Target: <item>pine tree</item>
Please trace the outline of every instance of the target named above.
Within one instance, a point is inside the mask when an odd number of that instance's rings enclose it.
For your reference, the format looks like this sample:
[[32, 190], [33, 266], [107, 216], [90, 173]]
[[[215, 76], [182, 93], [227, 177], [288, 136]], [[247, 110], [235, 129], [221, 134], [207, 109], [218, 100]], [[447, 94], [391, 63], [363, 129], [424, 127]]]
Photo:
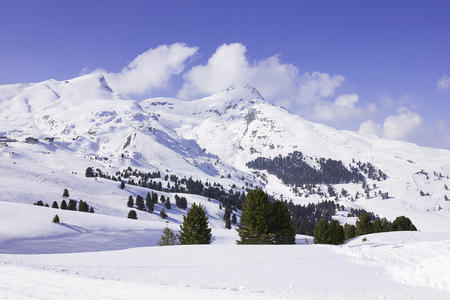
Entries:
[[122, 181], [121, 180], [120, 189], [122, 189], [122, 191], [125, 187], [125, 183]]
[[128, 218], [131, 219], [137, 219], [137, 214], [135, 210], [130, 210], [128, 214]]
[[369, 234], [373, 232], [373, 226], [371, 222], [370, 217], [368, 214], [361, 214], [359, 217], [359, 218], [356, 223], [356, 234], [357, 236], [362, 235]]
[[67, 202], [64, 200], [62, 200], [60, 207], [62, 210], [66, 210], [67, 208]]
[[167, 209], [171, 209], [171, 207], [170, 198], [167, 198], [165, 204], [165, 208]]
[[349, 224], [345, 224], [344, 227], [344, 240], [346, 241], [355, 237], [356, 235], [356, 227], [353, 225]]
[[131, 208], [134, 206], [134, 201], [132, 196], [130, 195], [128, 199], [127, 206]]
[[344, 230], [343, 228], [337, 220], [331, 220], [331, 221], [328, 227], [329, 229], [331, 244], [338, 245], [343, 243], [344, 241]]
[[59, 216], [57, 215], [55, 215], [53, 219], [53, 223], [59, 224], [60, 222]]
[[235, 214], [233, 212], [231, 219], [231, 223], [234, 225], [238, 224], [237, 223], [237, 218]]
[[230, 229], [231, 229], [231, 210], [229, 206], [226, 206], [224, 216], [223, 218], [225, 222], [225, 228]]
[[95, 177], [95, 175], [93, 169], [90, 167], [89, 166], [86, 170], [85, 175], [87, 177]]
[[166, 213], [164, 208], [162, 208], [160, 212], [160, 216], [162, 219], [166, 219], [168, 217]]
[[392, 223], [387, 220], [386, 218], [382, 218], [380, 221], [382, 229], [383, 232], [387, 232], [392, 231]]
[[139, 210], [144, 210], [145, 206], [143, 197], [141, 195], [137, 195], [136, 200], [136, 205]]
[[40, 201], [35, 202], [34, 205], [39, 206], [44, 206], [44, 205], [43, 201], [39, 200]]
[[417, 231], [417, 229], [413, 224], [410, 219], [404, 216], [399, 216], [393, 221], [392, 226], [392, 230], [395, 231]]
[[373, 222], [372, 227], [372, 229], [374, 233], [384, 232], [383, 231], [383, 230], [381, 222], [379, 219], [377, 219]]
[[89, 210], [89, 205], [85, 202], [81, 200], [80, 199], [79, 206], [79, 211], [84, 212], [88, 212]]
[[243, 209], [240, 223], [237, 230], [240, 238], [237, 242], [239, 244], [271, 244], [270, 225], [271, 205], [267, 196], [262, 190], [254, 190], [249, 192], [243, 206]]
[[150, 201], [147, 207], [147, 211], [149, 212], [153, 212], [154, 210], [154, 206], [155, 206], [153, 202], [151, 201]]
[[77, 210], [77, 202], [74, 200], [69, 200], [68, 207], [67, 206], [68, 210], [73, 210], [73, 211]]
[[94, 213], [94, 211], [93, 207], [90, 207], [89, 209], [89, 213]]
[[63, 196], [64, 197], [66, 198], [69, 197], [69, 193], [67, 189], [64, 189]]
[[154, 192], [152, 192], [152, 201], [155, 206], [158, 202], [158, 194]]
[[177, 243], [177, 237], [176, 235], [170, 228], [166, 227], [163, 231], [163, 233], [159, 242], [158, 243], [159, 246], [163, 246], [176, 245]]
[[58, 209], [59, 207], [57, 202], [55, 200], [52, 204], [52, 208], [54, 208]]
[[314, 243], [317, 244], [331, 244], [330, 234], [329, 231], [330, 231], [327, 220], [324, 218], [319, 221], [317, 225], [314, 229]]
[[208, 224], [208, 219], [205, 211], [202, 205], [198, 205], [195, 203], [193, 203], [186, 216], [183, 216], [183, 223], [180, 227], [180, 233], [179, 238], [180, 244], [209, 244], [211, 241], [211, 229]]
[[150, 192], [148, 192], [145, 199], [145, 203], [147, 207], [150, 206], [151, 201], [152, 203], [152, 198]]
[[291, 217], [288, 209], [285, 203], [281, 201], [275, 201], [272, 206], [272, 209], [269, 232], [270, 232], [272, 236], [272, 243], [277, 244], [295, 244], [295, 230], [292, 224]]
[[163, 194], [162, 196], [161, 194], [160, 199], [161, 203], [165, 203], [166, 200]]

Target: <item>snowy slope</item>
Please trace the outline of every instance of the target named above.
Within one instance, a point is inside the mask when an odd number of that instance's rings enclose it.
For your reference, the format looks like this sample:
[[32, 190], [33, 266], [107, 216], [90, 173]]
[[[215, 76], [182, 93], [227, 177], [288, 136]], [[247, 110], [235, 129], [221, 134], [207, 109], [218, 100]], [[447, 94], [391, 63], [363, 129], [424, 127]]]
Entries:
[[148, 247], [124, 250], [83, 253], [32, 255], [0, 255], [0, 297], [31, 299], [37, 294], [46, 299], [56, 299], [62, 295], [68, 299], [112, 299], [147, 298], [151, 295], [159, 299], [355, 299], [448, 299], [450, 291], [448, 246], [450, 241], [448, 234], [439, 234], [396, 232], [388, 234], [375, 234], [367, 236], [368, 244], [357, 241], [341, 246], [314, 245], [272, 246], [202, 245], [194, 246]]
[[[310, 122], [281, 108], [268, 104], [252, 86], [232, 87], [218, 94], [202, 99], [190, 102], [165, 99], [166, 105], [153, 105], [164, 100], [158, 99], [150, 99], [140, 103], [144, 110], [159, 113], [161, 122], [172, 128], [183, 137], [196, 140], [200, 146], [217, 155], [226, 162], [244, 171], [250, 172], [246, 163], [260, 156], [271, 158], [300, 150], [305, 156], [341, 160], [347, 166], [354, 160], [371, 163], [388, 175], [388, 179], [380, 182], [367, 179], [367, 183], [378, 185], [377, 191], [389, 192], [390, 199], [384, 199], [373, 194], [370, 199], [361, 198], [355, 201], [350, 201], [344, 197], [344, 206], [363, 208], [389, 218], [404, 214], [409, 216], [424, 230], [450, 230], [450, 202], [444, 200], [444, 196], [450, 194], [450, 190], [445, 190], [445, 185], [450, 186], [450, 151], [423, 147], [404, 142], [383, 139], [354, 132], [337, 130], [323, 125]], [[315, 202], [324, 199], [299, 197], [273, 175], [266, 175], [268, 179], [266, 188], [270, 193], [301, 203]], [[339, 191], [343, 186], [353, 194], [357, 192], [364, 193], [360, 185], [348, 184], [336, 186]], [[425, 197], [420, 196], [420, 190], [431, 195]], [[444, 175], [439, 178], [435, 173]]]
[[[290, 199], [297, 203], [316, 202], [334, 198], [300, 195], [275, 176], [262, 171], [257, 174], [245, 164], [260, 156], [271, 158], [300, 150], [314, 167], [314, 158], [341, 160], [346, 167], [354, 160], [372, 164], [387, 174], [388, 179], [380, 182], [367, 179], [369, 185], [376, 184], [369, 198], [350, 199], [357, 193], [365, 193], [360, 184], [344, 184], [334, 186], [338, 192], [344, 187], [351, 196], [339, 196], [339, 202], [346, 207], [363, 208], [390, 219], [406, 214], [421, 230], [450, 231], [450, 202], [443, 199], [450, 196], [450, 190], [445, 190], [444, 185], [450, 186], [450, 151], [423, 147], [409, 143], [383, 139], [348, 131], [342, 131], [310, 122], [266, 102], [257, 90], [250, 86], [233, 86], [217, 94], [194, 101], [185, 101], [163, 98], [148, 99], [140, 102], [121, 98], [113, 91], [100, 73], [93, 73], [65, 81], [48, 80], [40, 83], [0, 86], [0, 134], [18, 142], [7, 142], [8, 147], [0, 145], [0, 163], [3, 176], [15, 182], [3, 181], [4, 187], [0, 192], [4, 201], [15, 201], [17, 192], [27, 194], [28, 203], [36, 202], [38, 193], [35, 189], [21, 189], [20, 176], [29, 172], [23, 165], [35, 165], [32, 177], [45, 179], [52, 186], [54, 167], [64, 174], [75, 172], [82, 175], [86, 167], [93, 166], [112, 173], [130, 166], [145, 171], [159, 171], [211, 182], [219, 182], [228, 190], [234, 185], [240, 192], [245, 184], [262, 187], [277, 198]], [[22, 143], [28, 137], [39, 138], [37, 145]], [[105, 214], [117, 215], [116, 208], [107, 208]], [[83, 184], [75, 188], [75, 192], [82, 192], [86, 188]], [[388, 193], [390, 197], [384, 200], [377, 192]], [[98, 200], [109, 196], [98, 194]], [[53, 143], [43, 138], [54, 138]], [[420, 196], [421, 190], [428, 196]]]
[[[448, 299], [450, 291], [448, 272], [449, 264], [450, 201], [444, 201], [444, 195], [450, 196], [444, 185], [450, 186], [450, 151], [422, 147], [412, 144], [338, 130], [310, 122], [266, 102], [255, 88], [234, 86], [210, 97], [193, 101], [159, 98], [137, 101], [121, 98], [110, 88], [102, 74], [93, 73], [66, 81], [49, 80], [41, 83], [0, 86], [0, 298], [22, 299], [45, 298], [107, 299], [146, 298], [151, 294], [160, 299], [300, 299], [333, 298], [337, 299], [388, 298]], [[166, 185], [165, 174], [219, 183], [227, 190], [243, 191], [246, 185], [262, 187], [275, 196], [301, 203], [336, 199], [326, 196], [297, 194], [274, 175], [249, 169], [246, 163], [260, 156], [271, 158], [300, 150], [314, 167], [315, 158], [342, 160], [346, 167], [354, 160], [371, 163], [388, 175], [384, 181], [366, 180], [371, 185], [376, 184], [369, 197], [354, 199], [339, 194], [338, 203], [346, 207], [364, 208], [388, 219], [401, 215], [407, 215], [422, 232], [393, 232], [359, 237], [341, 246], [312, 245], [311, 237], [297, 235], [297, 246], [236, 246], [237, 232], [224, 229], [223, 212], [217, 200], [184, 193], [189, 206], [200, 202], [205, 208], [212, 228], [213, 246], [149, 247], [156, 245], [165, 226], [177, 231], [186, 211], [174, 206], [174, 193], [156, 192], [171, 199], [173, 208], [166, 210], [168, 217], [165, 221], [158, 216], [164, 204], [158, 202], [153, 213], [137, 210], [138, 220], [126, 219], [129, 209], [126, 205], [128, 196], [145, 195], [153, 190], [127, 184], [123, 191], [115, 180], [84, 177], [87, 166], [112, 174], [129, 167], [146, 172], [160, 171], [163, 176], [158, 181]], [[39, 200], [51, 205], [53, 201], [61, 202], [64, 187], [70, 191], [69, 199], [83, 200], [95, 209], [94, 214], [35, 206], [31, 204]], [[336, 192], [344, 188], [352, 195], [364, 192], [360, 184], [334, 184]], [[342, 223], [355, 223], [355, 218], [348, 218], [346, 210], [334, 217]], [[61, 225], [50, 222], [55, 214], [59, 214]], [[388, 192], [390, 197], [385, 200], [375, 192]], [[39, 142], [25, 143], [27, 137], [37, 138]], [[430, 195], [420, 196], [420, 190]]]

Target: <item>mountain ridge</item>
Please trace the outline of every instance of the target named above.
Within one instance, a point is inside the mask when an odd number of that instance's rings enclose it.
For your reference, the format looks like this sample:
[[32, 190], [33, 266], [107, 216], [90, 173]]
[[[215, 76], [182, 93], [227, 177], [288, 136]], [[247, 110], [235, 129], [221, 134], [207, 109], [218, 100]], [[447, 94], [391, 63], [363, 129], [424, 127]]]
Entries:
[[[28, 136], [41, 140], [38, 144], [28, 147], [32, 153], [63, 151], [67, 156], [76, 155], [85, 159], [98, 161], [100, 167], [118, 169], [130, 167], [146, 170], [158, 170], [202, 180], [222, 182], [228, 188], [250, 184], [264, 188], [270, 195], [299, 203], [307, 203], [333, 199], [349, 207], [364, 208], [389, 217], [406, 211], [414, 218], [416, 212], [422, 221], [429, 211], [438, 210], [450, 211], [450, 202], [444, 200], [444, 196], [448, 193], [443, 184], [450, 186], [450, 151], [423, 147], [407, 142], [388, 140], [351, 131], [340, 130], [308, 121], [266, 101], [256, 88], [248, 85], [234, 85], [215, 94], [200, 99], [189, 101], [160, 97], [141, 100], [123, 99], [112, 90], [105, 78], [99, 72], [64, 81], [52, 80], [34, 84], [0, 86], [0, 135], [23, 142]], [[280, 156], [285, 156], [295, 152], [301, 153], [305, 163], [314, 168], [319, 168], [317, 161], [324, 158], [341, 161], [343, 166], [348, 169], [357, 162], [372, 165], [386, 174], [388, 179], [379, 181], [366, 178], [367, 184], [376, 184], [378, 188], [370, 190], [367, 199], [354, 199], [357, 193], [364, 194], [366, 190], [357, 184], [346, 183], [334, 185], [337, 190], [346, 189], [351, 196], [337, 198], [321, 195], [305, 187], [286, 184], [274, 174], [249, 168], [248, 163], [260, 157], [271, 159]], [[9, 143], [2, 151], [14, 150], [18, 144]], [[51, 143], [43, 142], [44, 137], [54, 139]], [[389, 199], [383, 199], [381, 193], [390, 195]], [[425, 197], [420, 195], [422, 191], [431, 195]]]

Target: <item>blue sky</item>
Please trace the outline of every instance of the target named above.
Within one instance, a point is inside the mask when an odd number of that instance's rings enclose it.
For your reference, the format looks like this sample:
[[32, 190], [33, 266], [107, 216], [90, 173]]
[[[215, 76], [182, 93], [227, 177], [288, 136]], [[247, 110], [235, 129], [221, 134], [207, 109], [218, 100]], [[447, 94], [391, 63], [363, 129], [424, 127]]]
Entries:
[[[215, 70], [250, 74], [236, 79], [253, 83], [271, 102], [282, 105], [306, 118], [340, 128], [349, 129], [450, 149], [450, 129], [449, 125], [450, 99], [450, 49], [450, 1], [82, 1], [38, 1], [2, 0], [0, 4], [0, 84], [43, 81], [50, 78], [65, 79], [100, 68], [112, 73], [118, 73], [141, 53], [158, 46], [181, 43], [196, 50], [182, 62], [182, 71], [174, 72], [167, 81], [155, 88], [139, 92], [141, 96], [183, 96], [190, 98], [213, 92], [198, 81], [210, 79]], [[208, 60], [216, 54], [220, 45], [224, 56], [234, 57], [237, 62], [245, 58], [246, 66], [228, 70], [226, 63], [208, 66]], [[275, 91], [267, 87], [271, 82], [291, 92]], [[282, 75], [271, 78], [265, 78], [281, 68]], [[314, 84], [321, 85], [310, 93], [303, 91]], [[230, 80], [216, 83], [215, 89]], [[277, 62], [269, 61], [276, 55]]]

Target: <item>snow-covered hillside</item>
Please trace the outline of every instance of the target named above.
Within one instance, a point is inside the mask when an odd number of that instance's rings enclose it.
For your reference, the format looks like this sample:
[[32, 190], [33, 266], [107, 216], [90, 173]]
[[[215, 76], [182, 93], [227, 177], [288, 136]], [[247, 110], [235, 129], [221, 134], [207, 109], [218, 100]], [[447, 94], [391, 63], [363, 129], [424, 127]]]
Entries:
[[[375, 298], [402, 299], [411, 297], [446, 299], [450, 292], [449, 280], [450, 202], [450, 151], [420, 147], [413, 144], [338, 130], [310, 122], [266, 102], [261, 94], [252, 86], [233, 86], [215, 95], [194, 101], [160, 98], [138, 101], [123, 98], [113, 91], [99, 72], [64, 81], [49, 80], [40, 83], [0, 86], [0, 298], [59, 298], [64, 294], [66, 298], [107, 299], [143, 298], [151, 294], [158, 295], [158, 299], [190, 298], [203, 299], [268, 299], [329, 298], [346, 299]], [[260, 187], [273, 197], [301, 204], [335, 201], [341, 208], [334, 217], [342, 223], [354, 223], [356, 218], [348, 216], [350, 208], [361, 208], [391, 220], [400, 215], [408, 216], [421, 232], [402, 232], [375, 234], [356, 238], [341, 246], [312, 245], [312, 237], [297, 235], [296, 246], [236, 246], [236, 224], [230, 230], [225, 228], [220, 199], [186, 190], [188, 178], [204, 187], [219, 191], [225, 198], [240, 197], [249, 189]], [[177, 231], [192, 203], [200, 203], [205, 207], [213, 237], [211, 246], [155, 247], [165, 226]], [[128, 219], [127, 197], [146, 196], [148, 192], [171, 199], [172, 207], [168, 208], [160, 201], [152, 212], [136, 209], [138, 220]], [[94, 214], [32, 205], [38, 201], [51, 205], [62, 200], [84, 201], [95, 210]], [[286, 183], [280, 173], [296, 177], [301, 165], [325, 181], [307, 185]], [[258, 158], [287, 161], [296, 155], [299, 160], [295, 166], [276, 165], [276, 171], [265, 166], [257, 169], [248, 164]], [[188, 208], [184, 209], [175, 206], [175, 195], [186, 197]], [[148, 182], [137, 174], [159, 173]], [[105, 176], [86, 177], [87, 168]], [[50, 222], [56, 213], [60, 217], [60, 225]], [[242, 212], [233, 206], [238, 221]], [[163, 208], [167, 214], [166, 220], [159, 217]], [[124, 189], [120, 188], [120, 175], [126, 183]], [[69, 190], [69, 197], [62, 197], [64, 188]], [[354, 179], [341, 179], [342, 172]], [[323, 170], [329, 161], [332, 169]], [[343, 171], [336, 175], [333, 168]]]
[[[41, 83], [0, 86], [0, 137], [0, 153], [3, 181], [1, 195], [4, 201], [16, 201], [13, 196], [20, 189], [22, 202], [33, 203], [39, 193], [34, 188], [22, 189], [20, 176], [32, 170], [25, 170], [27, 165], [36, 165], [34, 176], [45, 179], [51, 185], [74, 172], [83, 175], [85, 167], [92, 166], [112, 173], [130, 167], [145, 171], [156, 171], [207, 182], [218, 182], [227, 190], [231, 188], [243, 192], [246, 187], [259, 186], [275, 197], [303, 204], [331, 199], [349, 208], [363, 208], [390, 219], [400, 215], [408, 215], [421, 230], [450, 230], [450, 201], [445, 200], [450, 194], [450, 151], [422, 147], [409, 143], [383, 139], [354, 132], [337, 130], [320, 124], [312, 123], [266, 102], [257, 90], [250, 86], [233, 86], [215, 95], [194, 101], [185, 101], [163, 98], [148, 99], [140, 102], [122, 98], [112, 90], [101, 73], [94, 73], [65, 81], [49, 80]], [[259, 157], [271, 158], [288, 155], [296, 151], [302, 153], [306, 163], [317, 169], [317, 159], [331, 159], [342, 162], [343, 167], [349, 168], [357, 163], [368, 164], [387, 175], [386, 180], [371, 179], [365, 174], [366, 186], [356, 183], [333, 184], [336, 196], [317, 192], [327, 190], [327, 184], [318, 184], [316, 191], [286, 184], [274, 174], [248, 168], [247, 163]], [[115, 209], [107, 209], [101, 213], [116, 215]], [[74, 189], [74, 193], [86, 191], [84, 185]], [[60, 176], [52, 176], [53, 168], [60, 169]], [[29, 136], [40, 140], [34, 141], [24, 142]], [[106, 197], [100, 193], [93, 201]], [[58, 190], [64, 187], [58, 184]]]
[[448, 268], [450, 264], [448, 252], [450, 238], [448, 234], [434, 234], [419, 232], [397, 232], [385, 234], [374, 234], [366, 236], [367, 242], [362, 242], [360, 238], [341, 246], [319, 245], [264, 246], [210, 245], [163, 247], [147, 247], [124, 250], [82, 253], [32, 255], [18, 255], [0, 254], [0, 298], [33, 299], [37, 296], [47, 299], [60, 299], [63, 294], [65, 299], [144, 299], [150, 296], [162, 299], [375, 299], [447, 299], [450, 292]]

